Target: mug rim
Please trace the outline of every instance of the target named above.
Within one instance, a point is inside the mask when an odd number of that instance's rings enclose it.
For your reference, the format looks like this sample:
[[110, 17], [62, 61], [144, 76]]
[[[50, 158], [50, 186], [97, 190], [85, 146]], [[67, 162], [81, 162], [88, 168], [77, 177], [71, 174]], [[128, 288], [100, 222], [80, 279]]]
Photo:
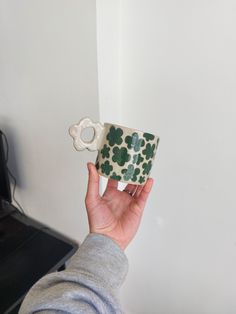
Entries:
[[120, 128], [125, 129], [132, 130], [136, 132], [143, 133], [141, 134], [147, 133], [154, 136], [155, 137], [159, 139], [159, 136], [152, 133], [140, 130], [133, 128], [131, 128], [124, 126], [114, 123], [104, 122], [104, 126], [109, 125], [113, 125]]

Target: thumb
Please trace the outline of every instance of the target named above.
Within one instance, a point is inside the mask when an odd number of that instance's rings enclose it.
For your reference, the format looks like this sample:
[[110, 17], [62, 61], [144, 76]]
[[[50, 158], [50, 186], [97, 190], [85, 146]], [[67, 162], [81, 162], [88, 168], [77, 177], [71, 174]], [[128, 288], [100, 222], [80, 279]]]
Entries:
[[100, 197], [99, 192], [99, 175], [95, 166], [93, 163], [89, 162], [90, 163], [87, 163], [88, 172], [89, 172], [88, 180], [87, 191], [85, 201], [87, 209], [89, 209], [92, 205], [92, 207], [96, 204]]

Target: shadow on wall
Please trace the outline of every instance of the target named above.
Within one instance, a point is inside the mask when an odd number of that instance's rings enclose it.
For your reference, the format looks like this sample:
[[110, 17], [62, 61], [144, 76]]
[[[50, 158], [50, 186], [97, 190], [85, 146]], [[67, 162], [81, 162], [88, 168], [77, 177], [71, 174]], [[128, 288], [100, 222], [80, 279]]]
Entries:
[[[11, 123], [10, 119], [0, 115], [0, 127], [1, 131], [5, 134], [7, 139], [6, 147], [6, 153], [8, 152], [8, 156], [7, 155], [8, 160], [7, 164], [10, 171], [16, 179], [17, 187], [22, 188], [24, 188], [25, 184], [24, 186], [23, 174], [21, 171], [22, 167], [21, 166], [22, 162], [21, 161], [20, 147], [19, 146], [18, 135], [16, 131], [14, 131], [14, 128], [10, 126], [12, 124]], [[14, 183], [10, 175], [10, 179], [11, 183]], [[8, 151], [7, 150], [7, 142], [8, 144]]]

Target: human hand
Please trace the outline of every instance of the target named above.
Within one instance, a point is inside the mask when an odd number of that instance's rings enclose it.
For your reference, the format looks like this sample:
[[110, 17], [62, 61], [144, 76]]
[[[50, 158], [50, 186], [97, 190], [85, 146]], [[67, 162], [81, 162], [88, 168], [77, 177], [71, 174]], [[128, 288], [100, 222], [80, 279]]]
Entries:
[[[153, 179], [149, 178], [145, 185], [138, 185], [128, 184], [123, 192], [117, 189], [118, 181], [109, 179], [103, 196], [100, 196], [99, 191], [99, 175], [96, 168], [93, 163], [88, 163], [87, 165], [89, 173], [87, 192], [85, 200], [89, 223], [90, 232], [93, 233], [103, 234], [111, 238], [124, 250], [133, 238], [137, 231], [140, 223], [144, 208], [153, 184]], [[131, 194], [127, 193], [128, 190]]]

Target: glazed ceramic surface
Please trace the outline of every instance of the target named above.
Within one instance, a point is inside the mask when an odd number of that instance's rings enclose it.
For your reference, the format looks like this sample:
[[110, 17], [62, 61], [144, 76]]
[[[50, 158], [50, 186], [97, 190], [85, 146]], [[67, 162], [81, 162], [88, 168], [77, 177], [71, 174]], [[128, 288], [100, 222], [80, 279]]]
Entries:
[[[70, 133], [74, 140], [74, 145], [77, 150], [82, 150], [86, 148], [90, 150], [98, 150], [98, 153], [96, 161], [96, 167], [100, 175], [123, 182], [141, 185], [145, 183], [149, 177], [155, 156], [159, 140], [159, 137], [152, 134], [121, 126], [115, 124], [105, 123], [104, 125], [92, 122], [89, 118], [83, 118], [78, 124], [71, 126]], [[81, 131], [87, 127], [94, 127], [94, 138], [89, 142], [84, 142], [81, 138]]]

